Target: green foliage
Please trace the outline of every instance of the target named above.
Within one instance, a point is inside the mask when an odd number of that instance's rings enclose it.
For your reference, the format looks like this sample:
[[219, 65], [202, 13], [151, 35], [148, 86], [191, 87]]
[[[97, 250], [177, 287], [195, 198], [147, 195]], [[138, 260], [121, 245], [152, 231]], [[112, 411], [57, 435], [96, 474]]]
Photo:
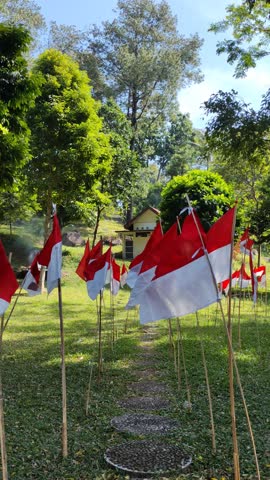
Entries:
[[112, 161], [110, 174], [105, 176], [102, 185], [104, 191], [107, 190], [115, 206], [120, 204], [123, 205], [127, 205], [130, 195], [130, 191], [134, 183], [135, 177], [135, 171], [138, 166], [136, 159], [136, 154], [130, 150], [130, 144], [132, 136], [132, 129], [126, 117], [112, 98], [101, 106], [99, 113], [103, 121], [103, 130], [109, 137], [110, 144], [112, 148]]
[[188, 206], [186, 196], [187, 194], [192, 205], [196, 210], [204, 226], [207, 230], [228, 208], [232, 206], [234, 201], [233, 192], [231, 188], [222, 178], [219, 174], [207, 171], [199, 170], [192, 170], [182, 176], [176, 176], [168, 183], [162, 192], [162, 199], [160, 207], [161, 213], [161, 217], [164, 223], [166, 229], [175, 222], [177, 216], [181, 210]]
[[237, 78], [245, 76], [249, 68], [254, 68], [259, 60], [269, 55], [269, 46], [270, 30], [269, 26], [270, 10], [270, 4], [266, 1], [261, 1], [253, 2], [252, 8], [250, 8], [250, 1], [242, 0], [240, 5], [230, 4], [226, 9], [227, 13], [224, 20], [216, 23], [212, 24], [209, 30], [215, 33], [231, 30], [233, 39], [228, 39], [217, 43], [217, 54], [227, 53], [227, 62], [230, 64], [235, 64], [235, 77]]
[[41, 7], [33, 0], [1, 0], [0, 5], [0, 21], [9, 23], [15, 25], [20, 26], [24, 26], [27, 30], [31, 32], [32, 40], [37, 40], [37, 36], [42, 32], [45, 27], [45, 20], [41, 12]]
[[[98, 64], [102, 73], [106, 79], [114, 97], [126, 114], [132, 125], [134, 137], [131, 144], [132, 150], [140, 151], [147, 135], [146, 128], [155, 123], [158, 118], [163, 118], [170, 109], [175, 106], [176, 96], [179, 87], [194, 81], [200, 81], [198, 51], [202, 43], [196, 34], [188, 39], [178, 34], [177, 29], [176, 19], [172, 14], [168, 4], [164, 1], [157, 3], [152, 0], [131, 0], [125, 1], [119, 0], [117, 6], [117, 17], [111, 22], [104, 22], [102, 28], [93, 27], [90, 46], [94, 55], [98, 60]], [[143, 161], [143, 155], [139, 157]]]
[[38, 194], [38, 198], [43, 210], [45, 211], [52, 202], [64, 206], [73, 201], [83, 201], [83, 197], [88, 195], [99, 178], [109, 173], [111, 161], [111, 149], [108, 136], [102, 132], [102, 122], [98, 115], [99, 104], [91, 97], [88, 77], [71, 58], [55, 50], [51, 49], [45, 52], [37, 59], [33, 71], [43, 76], [43, 86], [34, 106], [30, 111], [28, 117], [32, 132], [31, 142], [32, 158], [27, 167], [27, 173], [31, 183], [32, 190]]
[[29, 108], [33, 103], [34, 99], [38, 92], [39, 80], [37, 76], [29, 74], [26, 60], [24, 56], [28, 49], [30, 38], [29, 34], [24, 28], [0, 24], [0, 48], [1, 52], [0, 71], [0, 190], [13, 184], [13, 179], [16, 175], [17, 171], [29, 158], [29, 136], [30, 132], [26, 122], [26, 114]]

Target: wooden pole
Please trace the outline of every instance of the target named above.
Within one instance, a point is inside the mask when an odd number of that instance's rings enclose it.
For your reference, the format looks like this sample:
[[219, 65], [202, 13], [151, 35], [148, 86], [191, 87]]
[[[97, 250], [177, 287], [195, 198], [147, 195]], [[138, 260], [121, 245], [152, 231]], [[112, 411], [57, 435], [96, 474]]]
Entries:
[[58, 295], [59, 313], [60, 327], [61, 349], [61, 363], [62, 385], [62, 454], [64, 458], [68, 456], [67, 435], [67, 407], [66, 384], [66, 380], [65, 357], [64, 333], [63, 319], [62, 298], [61, 285], [61, 281], [62, 280], [58, 279]]
[[181, 389], [181, 370], [180, 351], [180, 333], [179, 320], [177, 317], [177, 373], [178, 387], [178, 391], [182, 390]]
[[191, 408], [191, 403], [190, 388], [188, 380], [187, 372], [186, 367], [185, 356], [184, 352], [183, 343], [182, 332], [181, 325], [179, 317], [178, 318], [179, 331], [180, 341], [180, 345], [182, 356], [182, 361], [184, 373], [185, 380], [186, 386], [187, 398], [188, 404], [188, 408]]
[[3, 341], [4, 323], [4, 315], [2, 315], [1, 320], [0, 344], [0, 431], [1, 453], [2, 475], [2, 480], [8, 480], [7, 459], [6, 445], [5, 434], [4, 415], [3, 398], [2, 375], [2, 368], [3, 364], [2, 357], [2, 345]]
[[86, 397], [86, 415], [88, 415], [90, 401], [91, 391], [92, 379], [93, 369], [93, 365], [94, 364], [90, 363], [90, 373], [88, 387]]
[[201, 348], [203, 364], [207, 389], [209, 408], [211, 426], [212, 440], [212, 451], [214, 455], [216, 452], [216, 442], [215, 429], [213, 413], [212, 402], [211, 392], [208, 373], [207, 365], [205, 356], [204, 347], [201, 335], [200, 333], [199, 322], [198, 312], [196, 310], [196, 315], [197, 327], [200, 339]]
[[[230, 272], [229, 276], [230, 280], [229, 290], [228, 309], [228, 323], [227, 327], [228, 335], [228, 360], [229, 366], [228, 370], [229, 378], [230, 405], [233, 448], [234, 477], [234, 480], [240, 480], [240, 472], [239, 457], [236, 424], [235, 409], [234, 392], [233, 369], [232, 357], [231, 338], [231, 287], [232, 265], [233, 240], [235, 225], [236, 207], [235, 212], [233, 223], [231, 243], [230, 264]], [[193, 217], [201, 242], [209, 267], [214, 285], [216, 289], [217, 297], [221, 310], [224, 315], [216, 281], [212, 266], [209, 257], [208, 253], [205, 247], [205, 244], [198, 226], [196, 218], [194, 214], [193, 209], [191, 210]], [[189, 200], [188, 195], [186, 195], [188, 203], [191, 209], [191, 204]], [[226, 326], [226, 320], [225, 323]]]
[[98, 326], [98, 380], [100, 383], [102, 372], [102, 293], [100, 290], [99, 298], [100, 302], [99, 303], [99, 307]]

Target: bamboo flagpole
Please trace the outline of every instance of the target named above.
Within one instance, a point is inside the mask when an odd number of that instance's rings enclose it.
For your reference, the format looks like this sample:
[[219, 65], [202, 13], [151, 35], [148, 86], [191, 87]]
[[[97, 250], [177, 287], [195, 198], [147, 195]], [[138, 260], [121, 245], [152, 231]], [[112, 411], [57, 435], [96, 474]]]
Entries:
[[177, 320], [179, 335], [180, 342], [180, 346], [182, 357], [182, 361], [184, 373], [185, 381], [186, 385], [187, 399], [187, 406], [190, 410], [192, 408], [190, 390], [188, 379], [184, 352], [183, 343], [182, 331], [181, 326], [180, 319], [178, 316]]
[[[231, 324], [230, 320], [231, 306], [231, 293], [229, 294], [228, 313], [228, 325], [226, 322], [221, 300], [218, 293], [218, 290], [213, 269], [209, 257], [207, 249], [206, 249], [194, 214], [192, 209], [193, 218], [197, 228], [208, 263], [213, 281], [217, 292], [217, 301], [220, 305], [220, 309], [225, 329], [228, 341], [229, 361], [229, 372], [230, 394], [230, 400], [232, 396], [231, 409], [232, 430], [234, 451], [233, 457], [234, 463], [234, 480], [240, 480], [240, 471], [238, 447], [236, 428], [235, 403], [234, 402], [233, 366], [234, 367], [238, 384], [244, 408], [246, 417], [253, 450], [256, 467], [256, 471], [258, 480], [261, 480], [255, 442], [244, 393], [238, 368], [233, 350], [231, 336]], [[233, 243], [236, 213], [236, 209], [235, 207], [232, 229], [230, 259], [230, 272], [229, 276], [230, 280], [229, 292], [231, 292], [231, 278]], [[190, 202], [188, 196], [186, 196], [189, 204], [190, 206]]]
[[202, 356], [204, 370], [208, 396], [209, 408], [211, 426], [212, 442], [212, 451], [214, 455], [216, 452], [216, 442], [215, 427], [213, 414], [212, 399], [210, 386], [208, 372], [203, 343], [200, 331], [199, 322], [199, 318], [197, 310], [196, 312], [196, 318], [198, 333], [199, 333], [200, 341]]
[[[228, 345], [229, 378], [230, 407], [231, 417], [232, 438], [233, 442], [233, 453], [234, 475], [234, 480], [240, 480], [240, 471], [239, 456], [236, 423], [234, 391], [233, 369], [232, 356], [232, 349], [230, 348], [231, 342], [229, 342]], [[188, 204], [191, 209], [191, 211], [198, 233], [200, 237], [202, 246], [210, 269], [213, 282], [216, 288], [217, 296], [217, 301], [221, 305], [218, 289], [215, 277], [205, 244], [198, 226], [197, 221], [192, 208], [188, 195], [186, 195]], [[230, 338], [231, 332], [231, 318], [230, 313], [231, 303], [229, 298], [228, 311], [228, 333]], [[235, 214], [234, 216], [234, 224], [232, 230], [232, 238], [234, 234], [235, 218]], [[230, 287], [231, 285], [231, 270], [232, 268], [230, 263]], [[232, 258], [232, 243], [231, 245], [230, 262]], [[229, 293], [231, 289], [229, 286]]]
[[1, 318], [0, 344], [0, 431], [1, 453], [2, 475], [2, 480], [8, 480], [7, 457], [6, 447], [5, 432], [4, 418], [3, 397], [2, 374], [2, 368], [3, 364], [2, 359], [2, 345], [3, 341], [4, 323], [4, 315], [2, 315]]
[[61, 367], [62, 389], [62, 453], [63, 457], [67, 457], [68, 453], [67, 428], [67, 405], [66, 382], [66, 378], [65, 355], [64, 332], [63, 318], [62, 299], [61, 281], [59, 277], [58, 282], [58, 298], [59, 312], [60, 328], [61, 350]]

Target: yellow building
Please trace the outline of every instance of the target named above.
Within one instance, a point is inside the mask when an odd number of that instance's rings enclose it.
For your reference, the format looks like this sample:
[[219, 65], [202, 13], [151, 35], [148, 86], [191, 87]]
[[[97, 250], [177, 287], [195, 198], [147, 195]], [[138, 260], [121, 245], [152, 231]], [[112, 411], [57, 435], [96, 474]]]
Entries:
[[123, 252], [123, 259], [131, 260], [135, 257], [142, 252], [149, 238], [157, 223], [160, 212], [158, 209], [149, 206], [147, 207], [137, 215], [124, 225], [125, 230], [117, 231], [117, 232], [122, 240]]

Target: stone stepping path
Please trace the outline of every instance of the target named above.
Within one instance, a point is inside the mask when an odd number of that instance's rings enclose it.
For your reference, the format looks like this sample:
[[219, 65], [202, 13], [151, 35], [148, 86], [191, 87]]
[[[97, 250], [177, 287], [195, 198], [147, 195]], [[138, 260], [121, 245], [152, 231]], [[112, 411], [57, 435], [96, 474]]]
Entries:
[[[168, 410], [171, 404], [168, 398], [169, 390], [166, 384], [157, 380], [159, 373], [156, 369], [158, 358], [154, 353], [153, 347], [156, 334], [155, 330], [158, 326], [153, 325], [149, 327], [145, 326], [142, 331], [140, 351], [138, 355], [138, 359], [134, 361], [135, 370], [133, 370], [138, 381], [129, 384], [128, 389], [131, 395], [117, 402], [118, 406], [136, 412], [130, 412], [114, 417], [110, 422], [116, 431], [136, 435], [150, 435], [167, 436], [181, 427], [178, 421], [165, 416], [152, 414], [160, 410]], [[190, 466], [192, 459], [180, 446], [171, 444], [167, 442], [155, 441], [151, 439], [126, 442], [122, 444], [115, 445], [107, 449], [104, 455], [105, 460], [112, 466], [131, 475], [131, 480], [143, 480], [144, 475], [150, 480], [149, 476], [159, 478], [165, 474], [176, 473], [180, 474]], [[164, 398], [161, 394], [166, 394]]]
[[128, 385], [129, 389], [134, 391], [143, 395], [159, 393], [168, 393], [168, 388], [166, 384], [153, 380], [145, 381], [146, 380], [138, 382], [134, 382]]
[[170, 401], [162, 397], [157, 396], [153, 397], [147, 396], [149, 397], [145, 397], [139, 396], [141, 397], [128, 397], [124, 399], [117, 402], [118, 405], [123, 408], [128, 408], [133, 410], [137, 410], [152, 411], [168, 409], [172, 403]]
[[159, 435], [165, 435], [170, 433], [176, 429], [180, 426], [178, 421], [169, 418], [156, 415], [147, 414], [141, 413], [133, 413], [131, 414], [126, 414], [119, 416], [115, 417], [111, 420], [111, 424], [117, 431], [127, 433], [141, 435], [150, 435], [154, 434]]
[[142, 440], [138, 441], [127, 442], [123, 444], [113, 446], [107, 450], [104, 457], [107, 462], [113, 466], [126, 472], [141, 475], [154, 475], [178, 472], [185, 470], [190, 466], [192, 458], [184, 452], [179, 446], [166, 444], [162, 442]]

